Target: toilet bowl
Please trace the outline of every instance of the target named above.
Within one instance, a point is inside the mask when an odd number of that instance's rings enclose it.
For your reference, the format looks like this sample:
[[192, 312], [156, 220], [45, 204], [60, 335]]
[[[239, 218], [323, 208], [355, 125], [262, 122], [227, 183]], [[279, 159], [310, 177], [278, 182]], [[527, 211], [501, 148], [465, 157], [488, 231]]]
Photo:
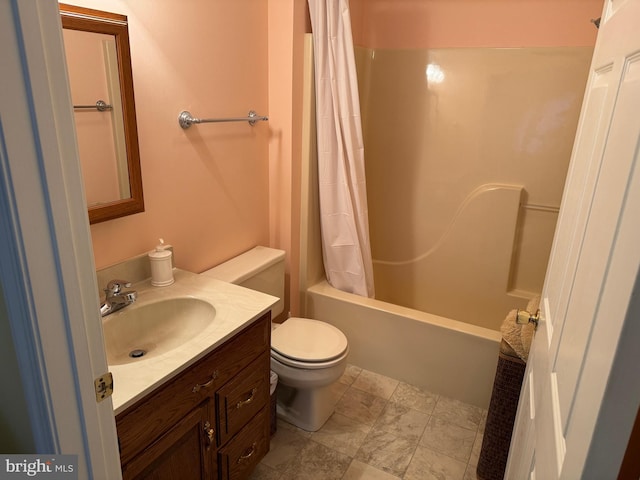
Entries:
[[277, 373], [281, 386], [277, 390], [277, 407], [278, 415], [285, 420], [307, 431], [317, 431], [331, 415], [339, 398], [333, 386], [345, 371], [348, 353], [348, 341], [340, 330], [327, 323], [311, 319], [292, 317], [272, 331], [271, 358], [271, 369]]
[[[274, 324], [271, 342], [271, 368], [278, 376], [278, 385], [276, 391], [278, 416], [300, 428], [309, 431], [317, 431], [331, 415], [339, 398], [336, 394], [334, 386], [345, 370], [349, 348], [346, 336], [334, 326], [318, 320], [293, 317], [286, 320], [280, 325]], [[202, 274], [278, 297], [280, 301], [272, 307], [272, 319], [283, 312], [284, 282], [285, 276], [284, 263], [285, 251], [258, 246]]]

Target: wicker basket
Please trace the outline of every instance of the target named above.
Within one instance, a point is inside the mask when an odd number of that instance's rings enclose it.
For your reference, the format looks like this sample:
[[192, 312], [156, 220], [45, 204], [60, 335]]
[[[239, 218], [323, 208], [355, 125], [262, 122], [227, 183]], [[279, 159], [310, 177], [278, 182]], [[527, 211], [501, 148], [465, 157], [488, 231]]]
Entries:
[[477, 480], [502, 480], [504, 476], [513, 428], [523, 379], [526, 365], [524, 361], [519, 358], [507, 343], [503, 340], [501, 344], [492, 394], [488, 412], [484, 435], [476, 472]]

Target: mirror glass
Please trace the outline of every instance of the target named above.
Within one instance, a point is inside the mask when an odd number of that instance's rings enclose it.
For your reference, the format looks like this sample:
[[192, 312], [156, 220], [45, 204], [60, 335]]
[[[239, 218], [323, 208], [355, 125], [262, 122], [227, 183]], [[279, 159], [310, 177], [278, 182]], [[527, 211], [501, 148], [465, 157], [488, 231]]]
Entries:
[[141, 174], [127, 20], [126, 16], [79, 7], [60, 4], [60, 8], [65, 48], [78, 143], [90, 223], [95, 223], [144, 211]]

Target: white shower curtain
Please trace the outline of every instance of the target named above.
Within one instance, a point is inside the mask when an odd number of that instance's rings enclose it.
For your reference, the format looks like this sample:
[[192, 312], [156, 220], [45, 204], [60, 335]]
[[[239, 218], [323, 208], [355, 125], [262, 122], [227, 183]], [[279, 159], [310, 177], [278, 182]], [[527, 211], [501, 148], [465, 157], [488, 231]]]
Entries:
[[374, 285], [368, 222], [363, 142], [356, 71], [348, 0], [308, 0], [313, 31], [315, 66], [320, 208], [324, 262], [327, 279], [332, 286], [343, 291], [370, 297], [374, 297]]

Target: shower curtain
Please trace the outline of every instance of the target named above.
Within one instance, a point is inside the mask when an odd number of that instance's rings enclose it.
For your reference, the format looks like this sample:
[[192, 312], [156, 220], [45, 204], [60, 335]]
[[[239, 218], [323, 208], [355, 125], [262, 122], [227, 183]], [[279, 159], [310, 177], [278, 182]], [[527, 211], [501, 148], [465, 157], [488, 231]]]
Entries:
[[324, 264], [328, 282], [336, 289], [369, 297], [374, 297], [374, 285], [368, 222], [363, 142], [355, 62], [348, 0], [308, 0], [312, 25], [315, 56], [316, 104], [320, 210]]

